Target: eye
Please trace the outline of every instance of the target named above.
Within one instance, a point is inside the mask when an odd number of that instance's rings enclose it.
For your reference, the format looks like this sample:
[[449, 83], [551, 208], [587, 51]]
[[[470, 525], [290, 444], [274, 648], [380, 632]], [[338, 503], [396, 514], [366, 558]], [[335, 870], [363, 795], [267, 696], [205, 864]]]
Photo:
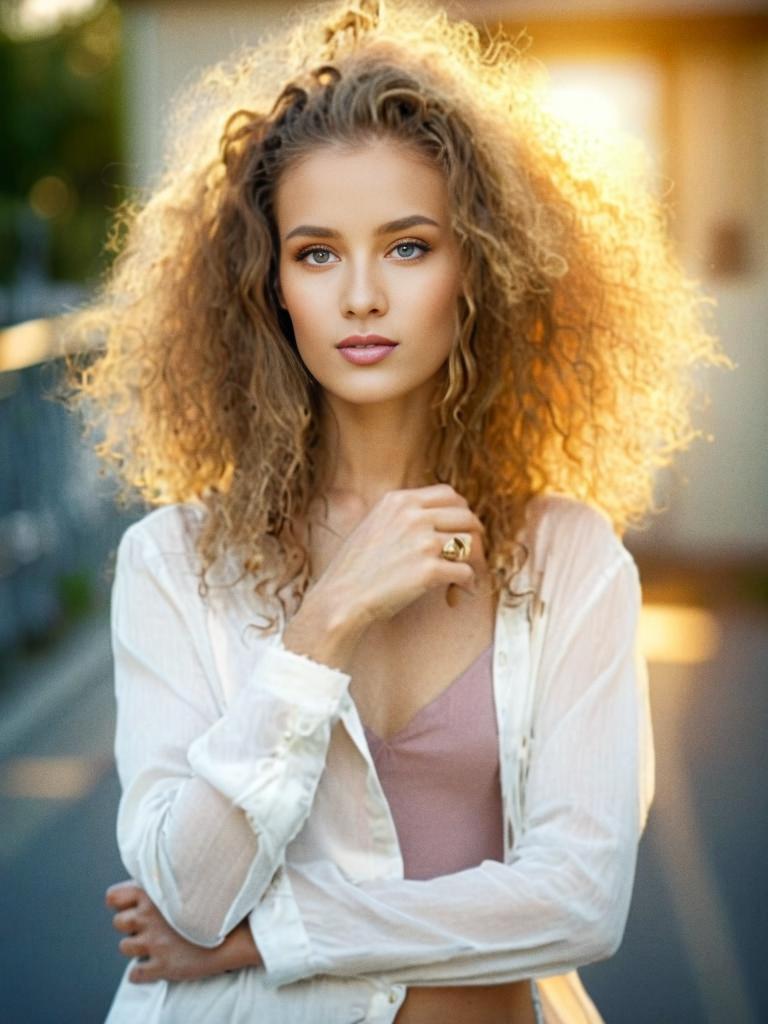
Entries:
[[429, 252], [431, 247], [423, 242], [412, 240], [405, 240], [396, 244], [391, 251], [396, 254], [403, 261], [413, 261], [422, 257], [425, 253]]
[[[296, 261], [309, 263], [307, 264], [311, 266], [325, 266], [332, 262], [333, 253], [328, 248], [316, 246], [301, 250], [294, 258]], [[314, 257], [311, 260], [307, 257]]]

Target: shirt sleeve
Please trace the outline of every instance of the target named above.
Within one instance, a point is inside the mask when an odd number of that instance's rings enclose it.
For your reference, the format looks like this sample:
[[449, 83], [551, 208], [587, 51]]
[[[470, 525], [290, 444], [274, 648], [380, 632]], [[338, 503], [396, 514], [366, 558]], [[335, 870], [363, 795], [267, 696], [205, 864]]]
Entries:
[[[206, 619], [196, 577], [183, 553], [160, 550], [139, 524], [128, 529], [119, 546], [112, 604], [112, 633], [117, 711], [115, 751], [122, 792], [118, 814], [118, 843], [125, 866], [180, 935], [202, 946], [216, 946], [249, 912], [268, 889], [287, 845], [307, 818], [325, 761], [331, 730], [350, 679], [349, 675], [262, 640], [248, 669], [246, 681], [221, 679], [206, 639]], [[224, 693], [236, 694], [228, 703], [221, 698]]]
[[525, 795], [525, 826], [514, 845], [510, 864], [488, 861], [462, 872], [429, 880], [385, 879], [353, 882], [329, 862], [286, 867], [275, 880], [275, 895], [252, 912], [249, 924], [266, 966], [265, 983], [278, 986], [315, 973], [385, 975], [389, 981], [412, 985], [491, 984], [562, 973], [613, 954], [622, 940], [633, 887], [638, 843], [643, 827], [642, 794], [648, 771], [647, 675], [636, 643], [641, 594], [636, 565], [621, 544], [596, 572], [586, 572], [580, 586], [561, 583], [552, 595], [549, 620], [536, 681], [533, 746]]

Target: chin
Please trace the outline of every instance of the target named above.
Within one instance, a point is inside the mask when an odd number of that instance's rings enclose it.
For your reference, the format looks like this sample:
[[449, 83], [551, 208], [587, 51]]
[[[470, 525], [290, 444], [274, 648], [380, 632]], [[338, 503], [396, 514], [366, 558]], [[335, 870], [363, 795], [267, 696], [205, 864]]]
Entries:
[[370, 379], [357, 381], [354, 385], [346, 387], [336, 387], [329, 388], [321, 384], [325, 392], [331, 397], [335, 397], [350, 404], [369, 405], [388, 402], [404, 398], [423, 389], [430, 378], [423, 380], [398, 384], [392, 381]]

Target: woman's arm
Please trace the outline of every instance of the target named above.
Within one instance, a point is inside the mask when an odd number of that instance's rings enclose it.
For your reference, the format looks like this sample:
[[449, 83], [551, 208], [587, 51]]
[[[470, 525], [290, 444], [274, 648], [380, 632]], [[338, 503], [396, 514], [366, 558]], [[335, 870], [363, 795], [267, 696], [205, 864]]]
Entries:
[[[151, 983], [159, 980], [190, 981], [262, 964], [246, 922], [236, 927], [217, 948], [206, 949], [187, 942], [171, 928], [140, 887], [129, 881], [110, 886], [105, 903], [115, 910], [114, 927], [126, 936], [119, 944], [120, 951], [127, 957], [138, 958], [127, 976], [135, 984]], [[514, 1020], [518, 1024], [534, 1024], [535, 1019], [529, 983], [487, 987], [411, 988], [397, 1013], [397, 1024], [443, 1024], [447, 1020], [460, 1018], [463, 1024], [485, 1024], [492, 1019]]]
[[549, 624], [537, 685], [540, 700], [535, 720], [536, 741], [526, 792], [527, 822], [509, 865], [489, 861], [466, 871], [426, 881], [384, 879], [353, 884], [330, 862], [281, 868], [270, 897], [250, 914], [250, 926], [266, 968], [265, 982], [277, 986], [316, 974], [374, 974], [411, 985], [485, 985], [563, 972], [613, 954], [620, 944], [628, 911], [643, 820], [641, 792], [652, 766], [645, 666], [636, 646], [640, 591], [636, 568], [627, 551], [610, 548], [597, 559], [597, 570], [585, 574], [579, 587], [566, 586], [552, 595]]
[[[248, 653], [244, 647], [230, 664], [227, 638], [221, 639], [215, 656], [207, 643], [208, 625], [194, 574], [180, 538], [162, 536], [162, 551], [143, 521], [127, 531], [119, 547], [112, 608], [112, 631], [117, 704], [116, 759], [123, 790], [118, 813], [118, 843], [126, 867], [177, 932], [198, 946], [219, 945], [267, 891], [288, 842], [295, 836], [309, 813], [339, 705], [349, 683], [349, 675], [273, 644]], [[156, 530], [164, 528], [174, 512], [168, 509]]]
[[230, 932], [222, 943], [214, 948], [207, 948], [188, 942], [171, 927], [141, 887], [129, 880], [111, 885], [106, 894], [105, 902], [114, 912], [113, 927], [125, 936], [119, 943], [120, 952], [127, 958], [138, 958], [128, 975], [132, 983], [145, 983], [160, 980], [176, 981], [191, 980], [232, 971], [248, 966], [260, 966], [261, 962], [248, 926], [244, 921]]

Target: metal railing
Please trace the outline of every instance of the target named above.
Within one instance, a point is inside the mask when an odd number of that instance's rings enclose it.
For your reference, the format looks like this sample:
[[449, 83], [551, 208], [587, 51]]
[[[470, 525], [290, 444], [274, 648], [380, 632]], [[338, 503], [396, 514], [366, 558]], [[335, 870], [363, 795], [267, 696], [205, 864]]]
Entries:
[[113, 490], [101, 476], [97, 459], [82, 441], [80, 424], [72, 413], [53, 397], [63, 364], [59, 335], [60, 318], [40, 318], [0, 330], [0, 655], [22, 643], [38, 642], [103, 599], [109, 585], [111, 554], [123, 529], [136, 514], [118, 510], [113, 501]]

